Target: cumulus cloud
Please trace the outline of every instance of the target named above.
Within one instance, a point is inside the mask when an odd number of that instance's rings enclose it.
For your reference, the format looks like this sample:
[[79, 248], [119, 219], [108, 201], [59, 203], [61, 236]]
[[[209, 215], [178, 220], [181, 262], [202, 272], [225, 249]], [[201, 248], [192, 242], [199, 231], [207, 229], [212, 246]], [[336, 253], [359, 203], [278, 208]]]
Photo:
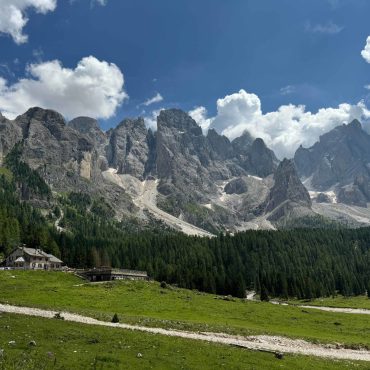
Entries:
[[314, 144], [322, 134], [341, 124], [350, 122], [354, 119], [359, 119], [366, 123], [370, 120], [370, 112], [362, 101], [355, 105], [341, 104], [335, 108], [323, 108], [314, 113], [307, 111], [303, 105], [283, 105], [277, 111], [262, 113], [261, 102], [257, 95], [249, 93], [241, 89], [239, 92], [217, 100], [217, 115], [213, 117], [207, 117], [205, 108], [198, 107], [196, 113], [189, 112], [201, 127], [214, 128], [219, 132], [230, 138], [231, 140], [239, 136], [246, 130], [254, 137], [261, 137], [269, 147], [275, 151], [276, 155], [280, 158], [293, 156], [296, 149], [301, 145], [308, 147]]
[[[147, 115], [144, 117], [145, 125], [153, 131], [156, 131], [157, 129], [157, 118], [162, 110], [164, 110], [164, 108], [160, 108], [160, 109], [152, 111], [149, 115]], [[142, 113], [145, 114], [145, 112]]]
[[160, 93], [157, 93], [156, 95], [151, 98], [147, 100], [142, 104], [145, 106], [147, 106], [158, 103], [163, 101], [164, 99]]
[[29, 107], [36, 106], [57, 110], [69, 118], [81, 115], [88, 115], [95, 118], [108, 118], [114, 115], [116, 110], [127, 96], [124, 90], [124, 77], [121, 71], [115, 64], [101, 61], [92, 56], [81, 59], [75, 69], [64, 68], [60, 61], [56, 60], [27, 65], [27, 78], [23, 78], [10, 85], [5, 79], [0, 77], [0, 110], [5, 116], [12, 118], [26, 111]]
[[366, 42], [366, 44], [364, 48], [361, 52], [362, 57], [364, 58], [367, 63], [370, 63], [370, 36], [368, 36]]
[[23, 34], [23, 29], [28, 21], [26, 14], [27, 9], [33, 8], [37, 12], [43, 14], [55, 10], [57, 4], [57, 0], [0, 0], [0, 33], [9, 34], [17, 44], [21, 44], [27, 42], [28, 38], [27, 35]]
[[307, 22], [305, 26], [305, 28], [307, 32], [316, 33], [327, 34], [332, 35], [340, 33], [343, 29], [344, 28], [336, 24], [331, 21], [330, 21], [323, 24], [311, 24], [311, 22]]
[[205, 134], [207, 132], [213, 120], [211, 118], [207, 118], [207, 113], [208, 115], [207, 109], [204, 107], [200, 106], [195, 108], [189, 112], [189, 115], [199, 124]]

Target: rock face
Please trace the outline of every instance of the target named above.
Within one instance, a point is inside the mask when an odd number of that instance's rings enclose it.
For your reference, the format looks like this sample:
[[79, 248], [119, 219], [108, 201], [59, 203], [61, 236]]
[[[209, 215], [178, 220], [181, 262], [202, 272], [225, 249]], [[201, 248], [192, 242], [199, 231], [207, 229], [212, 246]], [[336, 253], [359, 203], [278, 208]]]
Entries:
[[339, 202], [344, 203], [349, 205], [353, 205], [361, 207], [365, 207], [367, 206], [366, 202], [368, 201], [357, 185], [346, 185], [339, 190], [338, 195], [337, 197]]
[[329, 132], [321, 136], [318, 142], [308, 149], [300, 147], [295, 154], [294, 161], [300, 176], [307, 177], [312, 176], [311, 184], [316, 189], [325, 190], [336, 184], [345, 185], [351, 184], [356, 176], [366, 175], [369, 174], [370, 164], [370, 137], [366, 132], [362, 130], [361, 124], [355, 119], [353, 122], [347, 125], [338, 126]]
[[16, 143], [22, 139], [22, 131], [20, 127], [15, 123], [7, 119], [0, 114], [0, 166], [2, 165], [3, 159], [7, 153], [11, 150]]
[[316, 202], [319, 203], [332, 203], [332, 202], [330, 198], [327, 194], [323, 193], [319, 193], [316, 198]]
[[183, 201], [196, 201], [207, 200], [203, 193], [206, 189], [215, 191], [208, 168], [211, 166], [211, 149], [201, 129], [191, 117], [184, 112], [174, 109], [166, 111], [162, 111], [158, 117], [156, 161], [156, 167], [158, 176], [161, 181], [160, 189], [167, 193], [169, 188], [172, 188], [174, 193], [177, 192], [177, 196], [183, 198]]
[[[248, 132], [232, 141], [211, 129], [205, 137], [200, 126], [186, 113], [176, 108], [160, 112], [156, 133], [147, 129], [143, 119], [126, 119], [108, 132], [103, 132], [96, 120], [88, 117], [77, 117], [67, 124], [62, 116], [55, 111], [38, 108], [32, 108], [12, 122], [0, 116], [0, 155], [8, 153], [17, 141], [24, 140], [23, 155], [28, 164], [39, 172], [54, 191], [80, 191], [102, 197], [122, 213], [133, 212], [135, 208], [114, 175], [129, 180], [131, 176], [141, 181], [154, 177], [159, 181], [157, 203], [160, 208], [199, 226], [210, 229], [232, 227], [241, 222], [248, 222], [255, 217], [278, 212], [285, 214], [286, 207], [310, 207], [310, 200], [305, 189], [298, 179], [293, 164], [289, 161], [283, 161], [280, 165], [274, 154], [261, 139], [253, 139]], [[359, 180], [358, 189], [367, 187]], [[109, 168], [115, 169], [103, 174]], [[272, 173], [275, 180], [273, 187]]]
[[311, 208], [312, 203], [308, 192], [301, 182], [296, 171], [293, 161], [291, 160], [284, 159], [279, 165], [275, 173], [274, 178], [275, 183], [270, 192], [265, 211], [267, 212], [273, 212], [274, 214], [272, 219], [275, 220], [286, 215], [287, 209], [291, 209], [293, 207], [301, 207], [309, 209]]
[[105, 154], [106, 146], [108, 142], [108, 138], [106, 134], [101, 129], [97, 120], [89, 117], [76, 117], [67, 124], [75, 130], [88, 137], [93, 144], [95, 148], [101, 155]]
[[344, 124], [335, 128], [329, 132], [321, 136], [319, 142], [315, 143], [311, 148], [306, 149], [301, 147], [296, 151], [294, 159], [299, 175], [303, 178], [309, 178], [311, 189], [320, 191], [334, 189], [339, 203], [366, 207], [366, 202], [370, 202], [370, 136], [363, 130], [359, 121], [355, 120], [348, 124]]
[[135, 120], [127, 119], [123, 121], [114, 129], [109, 133], [109, 144], [107, 152], [107, 157], [109, 166], [117, 169], [119, 174], [129, 174], [143, 180], [147, 173], [151, 171], [151, 167], [147, 164], [153, 162], [150, 157], [155, 140], [152, 133], [149, 133], [142, 118], [140, 118]]
[[239, 179], [235, 179], [226, 184], [224, 190], [226, 194], [242, 194], [247, 192], [248, 191], [248, 187], [246, 182], [241, 178], [237, 178]]
[[32, 108], [22, 115], [17, 117], [14, 122], [21, 128], [24, 145], [23, 155], [29, 165], [33, 168], [40, 171], [48, 183], [56, 189], [72, 186], [77, 186], [81, 177], [89, 180], [96, 181], [99, 176], [98, 155], [93, 144], [88, 137], [78, 132], [71, 127], [66, 125], [64, 118], [58, 113], [51, 110], [46, 110], [39, 108]]

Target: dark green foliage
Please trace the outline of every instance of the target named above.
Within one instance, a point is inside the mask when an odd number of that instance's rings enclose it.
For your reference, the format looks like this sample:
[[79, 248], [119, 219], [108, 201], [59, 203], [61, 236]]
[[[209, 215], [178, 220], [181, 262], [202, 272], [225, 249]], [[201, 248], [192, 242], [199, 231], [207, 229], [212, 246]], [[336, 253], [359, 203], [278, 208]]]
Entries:
[[71, 192], [68, 196], [71, 205], [75, 207], [79, 210], [84, 211], [91, 205], [91, 198], [88, 194], [84, 193]]
[[167, 283], [164, 281], [163, 280], [160, 284], [160, 287], [164, 289], [168, 288], [167, 287]]
[[118, 315], [115, 313], [111, 321], [113, 323], [119, 323], [120, 320], [119, 319]]
[[268, 302], [269, 300], [268, 292], [265, 286], [263, 285], [261, 289], [260, 296], [260, 300], [263, 301]]
[[362, 294], [366, 291], [366, 282], [370, 275], [369, 252], [370, 228], [351, 230], [336, 230], [308, 229], [277, 231], [249, 231], [232, 236], [220, 234], [216, 239], [191, 237], [174, 233], [160, 234], [150, 231], [132, 232], [128, 233], [124, 231], [121, 224], [101, 218], [93, 214], [81, 214], [68, 208], [64, 219], [71, 233], [55, 235], [57, 242], [61, 249], [63, 260], [73, 267], [91, 267], [100, 265], [145, 270], [156, 280], [178, 285], [182, 287], [226, 295], [230, 294], [239, 297], [245, 297], [245, 289], [253, 289], [261, 294], [263, 285], [271, 297], [294, 297], [310, 299], [316, 297], [334, 295], [338, 293], [348, 296]]
[[1, 175], [0, 178], [0, 253], [6, 255], [16, 246], [23, 242], [31, 247], [38, 247], [42, 246], [46, 251], [59, 255], [59, 249], [51, 235], [50, 229], [41, 213], [33, 208], [28, 203], [19, 201], [19, 196], [15, 182], [7, 180], [5, 176]]
[[41, 176], [37, 171], [30, 168], [22, 159], [23, 143], [19, 142], [21, 143], [16, 144], [12, 150], [8, 154], [5, 159], [5, 166], [13, 173], [14, 179], [17, 185], [20, 190], [23, 199], [30, 199], [35, 195], [46, 199], [50, 199], [51, 195], [50, 189]]
[[91, 208], [91, 212], [98, 216], [102, 218], [113, 218], [115, 215], [115, 213], [111, 206], [103, 199], [105, 198], [100, 198], [95, 200], [94, 200], [93, 204]]

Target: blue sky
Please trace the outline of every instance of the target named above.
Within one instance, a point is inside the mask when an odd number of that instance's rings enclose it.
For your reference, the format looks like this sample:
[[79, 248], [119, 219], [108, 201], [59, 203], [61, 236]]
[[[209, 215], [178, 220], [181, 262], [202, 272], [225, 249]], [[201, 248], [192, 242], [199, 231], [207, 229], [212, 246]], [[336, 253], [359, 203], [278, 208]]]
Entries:
[[[18, 43], [4, 31], [0, 39], [0, 76], [9, 88], [21, 78], [31, 78], [25, 70], [27, 65], [56, 60], [65, 68], [74, 69], [81, 59], [88, 56], [116, 65], [125, 77], [124, 90], [128, 96], [110, 117], [100, 120], [103, 129], [114, 126], [124, 117], [150, 114], [151, 110], [169, 107], [178, 107], [188, 111], [200, 106], [207, 108], [207, 118], [213, 119], [217, 114], [216, 100], [242, 90], [256, 94], [261, 101], [263, 113], [276, 111], [281, 105], [304, 104], [307, 111], [316, 112], [319, 108], [336, 107], [341, 103], [357, 104], [361, 99], [368, 100], [368, 90], [363, 87], [370, 83], [370, 66], [360, 55], [370, 31], [368, 19], [370, 2], [365, 0], [182, 0], [107, 0], [105, 6], [89, 0], [58, 0], [55, 9], [39, 15], [32, 6], [23, 10], [29, 19], [22, 32], [28, 36], [28, 42]], [[141, 104], [159, 93], [164, 101], [145, 106]], [[0, 110], [6, 111], [0, 101]]]

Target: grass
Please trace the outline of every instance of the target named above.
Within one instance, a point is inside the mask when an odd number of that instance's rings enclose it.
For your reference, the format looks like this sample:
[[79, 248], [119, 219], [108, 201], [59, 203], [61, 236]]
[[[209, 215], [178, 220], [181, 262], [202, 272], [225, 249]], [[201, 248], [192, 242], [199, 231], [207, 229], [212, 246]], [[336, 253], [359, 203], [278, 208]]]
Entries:
[[341, 308], [345, 308], [370, 309], [370, 300], [367, 296], [363, 295], [364, 296], [348, 297], [339, 296], [328, 298], [324, 298], [309, 300], [292, 300], [288, 303], [316, 306], [323, 306]]
[[70, 274], [57, 272], [17, 271], [0, 271], [0, 302], [28, 306], [75, 312], [110, 322], [114, 313], [118, 314], [122, 322], [127, 323], [178, 329], [212, 331], [245, 334], [266, 334], [281, 335], [297, 338], [304, 338], [310, 341], [328, 343], [339, 342], [355, 348], [362, 347], [370, 348], [370, 321], [368, 316], [325, 312], [288, 306], [273, 305], [269, 303], [253, 302], [238, 299], [224, 300], [213, 295], [181, 289], [162, 289], [156, 282], [139, 282], [125, 281], [96, 284], [90, 284]]
[[[160, 335], [133, 332], [112, 328], [97, 327], [60, 321], [55, 319], [29, 318], [22, 316], [7, 314], [0, 314], [0, 349], [3, 349], [3, 354], [0, 358], [0, 370], [70, 370], [141, 369], [211, 369], [256, 369], [260, 370], [281, 369], [314, 369], [319, 370], [368, 369], [368, 363], [344, 361], [335, 361], [304, 356], [285, 355], [282, 360], [276, 359], [273, 354], [250, 351], [244, 349], [178, 338], [171, 338]], [[36, 346], [30, 346], [30, 341], [35, 341]]]
[[4, 167], [0, 167], [0, 176], [3, 175], [5, 176], [6, 180], [11, 181], [13, 178], [13, 173], [8, 169]]

